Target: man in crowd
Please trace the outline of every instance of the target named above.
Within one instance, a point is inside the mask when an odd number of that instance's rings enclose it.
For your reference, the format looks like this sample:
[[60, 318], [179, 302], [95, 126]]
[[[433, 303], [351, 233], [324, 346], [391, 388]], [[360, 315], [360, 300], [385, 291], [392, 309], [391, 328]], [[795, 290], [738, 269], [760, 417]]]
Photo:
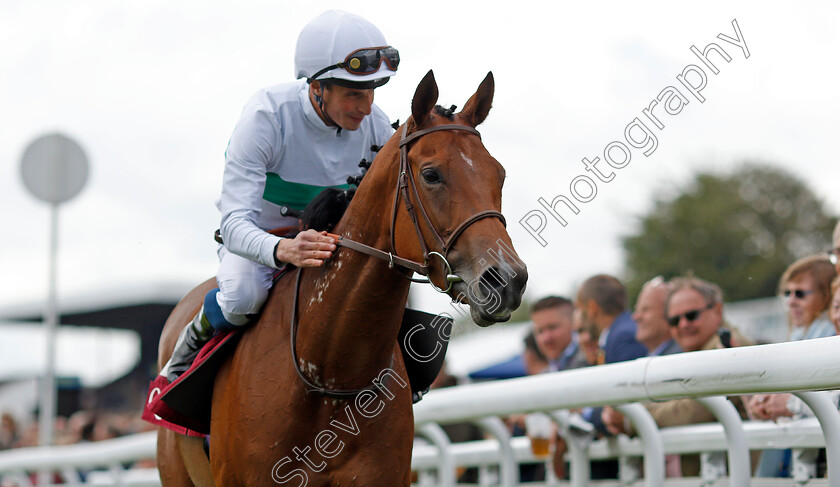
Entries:
[[581, 367], [587, 365], [584, 355], [578, 344], [577, 336], [573, 331], [572, 319], [573, 307], [571, 300], [557, 296], [548, 296], [537, 301], [531, 308], [531, 320], [533, 324], [533, 332], [538, 349], [548, 361], [548, 371], [566, 370]]
[[636, 324], [627, 308], [626, 290], [622, 283], [614, 277], [606, 275], [596, 275], [588, 279], [583, 283], [578, 292], [575, 305], [580, 312], [584, 327], [591, 327], [597, 330], [599, 335], [599, 342], [603, 355], [599, 363], [612, 363], [635, 359], [647, 355], [647, 350], [636, 339]]
[[[636, 340], [646, 348], [649, 356], [657, 356], [678, 353], [683, 351], [672, 337], [670, 327], [666, 318], [665, 304], [670, 286], [661, 276], [656, 276], [644, 285], [637, 299], [633, 319], [637, 324]], [[679, 455], [667, 455], [666, 460], [666, 474], [670, 477], [678, 476], [679, 468]], [[615, 434], [618, 429], [609, 427], [615, 415], [621, 415], [611, 407], [605, 407], [601, 414], [602, 421], [610, 432]]]
[[646, 348], [649, 356], [667, 355], [683, 351], [672, 337], [669, 325], [666, 319], [665, 303], [667, 298], [669, 285], [661, 276], [657, 276], [644, 285], [637, 299], [635, 311], [632, 317], [637, 326], [636, 340]]
[[[626, 289], [620, 281], [612, 276], [602, 274], [590, 277], [581, 285], [577, 293], [575, 306], [581, 320], [581, 328], [590, 330], [597, 336], [600, 350], [597, 364], [621, 362], [643, 357], [647, 354], [646, 349], [636, 339], [636, 325], [628, 309]], [[591, 463], [591, 479], [600, 479], [615, 478], [618, 466], [616, 461], [604, 461]], [[593, 425], [599, 433], [606, 435], [607, 431], [601, 419], [601, 408], [584, 408], [581, 412], [581, 416]]]
[[[689, 352], [715, 349], [724, 347], [718, 332], [724, 326], [722, 292], [718, 286], [698, 278], [677, 278], [672, 283], [665, 305], [667, 321], [671, 328], [671, 336], [684, 351]], [[681, 425], [715, 422], [716, 417], [698, 402], [692, 399], [680, 399], [665, 402], [649, 403], [645, 405], [660, 428]], [[610, 409], [602, 415], [606, 427], [613, 434], [623, 433], [633, 434], [633, 428], [620, 413]], [[699, 457], [695, 455], [683, 455], [681, 465], [682, 476], [699, 476]], [[732, 343], [740, 346], [753, 344], [730, 325], [726, 325], [732, 335]], [[746, 415], [740, 397], [730, 398], [744, 419]]]

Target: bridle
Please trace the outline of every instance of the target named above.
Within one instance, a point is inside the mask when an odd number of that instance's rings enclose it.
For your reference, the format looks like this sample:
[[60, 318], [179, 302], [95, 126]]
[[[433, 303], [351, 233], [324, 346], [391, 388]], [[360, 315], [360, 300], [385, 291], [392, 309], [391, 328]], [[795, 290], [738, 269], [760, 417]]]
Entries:
[[[439, 293], [448, 293], [454, 284], [463, 280], [453, 272], [446, 256], [457, 239], [470, 225], [482, 219], [491, 217], [498, 218], [506, 227], [506, 220], [500, 212], [493, 210], [485, 210], [476, 213], [461, 222], [445, 240], [435, 228], [422, 204], [408, 158], [409, 144], [421, 137], [432, 132], [453, 130], [466, 132], [481, 137], [475, 128], [463, 125], [449, 124], [434, 126], [407, 135], [407, 122], [403, 127], [399, 144], [400, 152], [400, 161], [396, 192], [392, 209], [390, 232], [390, 243], [392, 252], [386, 252], [342, 236], [338, 236], [336, 245], [360, 252], [375, 258], [387, 261], [392, 269], [396, 266], [402, 267], [427, 277], [422, 280], [410, 279], [415, 282], [427, 282]], [[355, 390], [331, 390], [315, 384], [305, 376], [300, 368], [296, 347], [296, 341], [298, 325], [297, 314], [297, 305], [302, 269], [298, 269], [295, 286], [291, 324], [291, 352], [295, 370], [310, 392], [315, 392], [323, 396], [336, 399], [352, 398], [365, 391], [373, 391], [377, 386], [376, 382], [371, 382], [366, 388]], [[396, 256], [395, 235], [396, 221], [400, 198], [404, 201], [405, 208], [413, 224], [423, 251], [424, 262], [421, 263]], [[447, 287], [439, 287], [429, 278], [430, 257], [436, 257], [442, 260]], [[430, 251], [423, 236], [418, 215], [418, 210], [439, 247], [441, 251]], [[395, 356], [391, 356], [391, 367]]]
[[[485, 210], [474, 214], [463, 221], [444, 239], [433, 225], [422, 203], [408, 158], [409, 144], [427, 134], [439, 131], [464, 131], [480, 137], [480, 133], [475, 128], [463, 125], [449, 124], [430, 127], [407, 135], [407, 124], [404, 124], [399, 144], [400, 150], [400, 163], [394, 202], [392, 208], [390, 232], [390, 243], [392, 252], [385, 252], [342, 236], [338, 237], [337, 245], [352, 249], [389, 262], [389, 267], [400, 266], [427, 277], [424, 279], [411, 279], [415, 282], [429, 283], [439, 293], [448, 293], [455, 282], [461, 282], [461, 278], [453, 273], [447, 257], [449, 251], [459, 236], [472, 224], [482, 219], [490, 217], [498, 218], [506, 227], [506, 220], [500, 212], [493, 210]], [[406, 210], [412, 222], [423, 251], [424, 262], [420, 263], [396, 256], [395, 230], [400, 198], [402, 199]], [[436, 286], [429, 277], [429, 265], [431, 257], [436, 257], [441, 260], [447, 285], [445, 288]], [[441, 251], [430, 251], [422, 233], [417, 210], [439, 246]]]

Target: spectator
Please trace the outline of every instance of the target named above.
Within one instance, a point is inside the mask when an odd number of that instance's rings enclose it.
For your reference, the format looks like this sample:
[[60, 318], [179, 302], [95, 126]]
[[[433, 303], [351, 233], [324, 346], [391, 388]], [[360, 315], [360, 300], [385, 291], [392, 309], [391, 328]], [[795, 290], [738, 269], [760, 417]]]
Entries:
[[[644, 285], [637, 299], [635, 311], [632, 317], [637, 325], [636, 340], [648, 350], [648, 356], [656, 356], [672, 354], [683, 351], [671, 336], [670, 328], [666, 319], [665, 304], [668, 295], [669, 285], [662, 276], [656, 276]], [[666, 460], [666, 476], [671, 477], [677, 477], [681, 476], [679, 455], [667, 455]], [[609, 427], [615, 415], [621, 415], [616, 410], [610, 407], [605, 407], [602, 412], [602, 420], [612, 434], [616, 434], [618, 430]], [[623, 421], [623, 417], [619, 418]]]
[[828, 251], [828, 253], [831, 263], [835, 265], [836, 274], [840, 274], [840, 221], [839, 219], [833, 233], [833, 242], [832, 249]]
[[[648, 351], [635, 339], [636, 325], [628, 311], [626, 290], [623, 284], [614, 277], [602, 274], [589, 277], [579, 288], [576, 298], [575, 307], [580, 316], [582, 329], [591, 331], [593, 336], [598, 335], [599, 353], [597, 364], [614, 363], [644, 357]], [[618, 468], [617, 462], [610, 460], [591, 462], [591, 479], [616, 479]], [[581, 412], [581, 416], [593, 425], [599, 434], [609, 434], [601, 419], [602, 408], [584, 408]]]
[[94, 417], [92, 413], [83, 409], [72, 414], [68, 419], [66, 423], [66, 427], [63, 435], [56, 439], [56, 444], [75, 444], [85, 441], [89, 441], [93, 431]]
[[581, 367], [587, 365], [585, 357], [578, 345], [578, 339], [572, 328], [572, 322], [573, 306], [571, 301], [565, 298], [556, 296], [549, 296], [538, 300], [531, 308], [531, 318], [536, 345], [548, 361], [548, 371], [564, 370]]
[[798, 260], [787, 269], [780, 280], [779, 289], [779, 294], [784, 297], [788, 312], [788, 318], [791, 329], [789, 339], [790, 341], [831, 336], [835, 333], [826, 312], [831, 299], [831, 283], [837, 274], [830, 261], [823, 256], [812, 256]]
[[[595, 362], [587, 360], [587, 348], [580, 346], [578, 334], [573, 323], [574, 308], [572, 302], [567, 298], [555, 296], [548, 296], [537, 301], [531, 308], [531, 320], [533, 324], [533, 334], [537, 348], [548, 361], [547, 371], [552, 372], [572, 369], [591, 365]], [[554, 447], [554, 474], [560, 478], [564, 478], [565, 468], [563, 456], [568, 449], [564, 439], [558, 435], [552, 435]], [[533, 468], [529, 466], [521, 472], [520, 480], [542, 480], [544, 476], [541, 465]]]
[[36, 416], [24, 427], [22, 429], [17, 442], [13, 446], [14, 448], [29, 447], [34, 447], [39, 446], [39, 424]]
[[[543, 373], [549, 370], [549, 360], [544, 356], [537, 343], [533, 329], [523, 338], [524, 346], [524, 350], [522, 356], [526, 373], [529, 376]], [[541, 481], [545, 479], [545, 470], [543, 462], [536, 464], [519, 464], [519, 474], [520, 482], [526, 482]], [[525, 421], [526, 415], [514, 415], [506, 418], [512, 436], [522, 436], [526, 434]]]
[[594, 327], [598, 332], [603, 358], [598, 362], [607, 363], [612, 363], [635, 359], [646, 355], [648, 351], [635, 339], [636, 325], [627, 309], [626, 291], [622, 283], [613, 277], [606, 275], [596, 275], [586, 280], [579, 289], [575, 305], [580, 311], [584, 327]]
[[[779, 284], [779, 294], [784, 297], [788, 310], [789, 340], [794, 341], [832, 336], [836, 333], [835, 329], [826, 312], [832, 299], [831, 284], [837, 273], [829, 259], [824, 256], [810, 256], [797, 261], [784, 272]], [[775, 420], [781, 417], [801, 416], [804, 406], [799, 399], [789, 393], [783, 394], [761, 394], [753, 396], [748, 400], [747, 410], [751, 418], [762, 420]], [[762, 477], [789, 477], [790, 450], [764, 450], [756, 475]]]
[[599, 336], [597, 330], [592, 326], [584, 327], [583, 318], [579, 309], [575, 308], [573, 312], [573, 330], [577, 333], [579, 346], [583, 354], [587, 366], [597, 365], [600, 352], [598, 342]]
[[[732, 336], [732, 343], [739, 346], [753, 344], [749, 340], [739, 333], [737, 329], [725, 324], [723, 318], [723, 301], [721, 289], [716, 285], [695, 277], [676, 279], [672, 281], [665, 305], [667, 320], [671, 328], [671, 336], [684, 351], [689, 352], [724, 348], [719, 336], [719, 330], [725, 326], [730, 329]], [[682, 399], [664, 402], [644, 404], [660, 428], [682, 425], [715, 422], [715, 417], [703, 406], [693, 399]], [[606, 414], [606, 425], [612, 434], [620, 433], [635, 434], [632, 427], [620, 413]], [[699, 476], [699, 455], [682, 455], [680, 472], [685, 476]], [[731, 400], [744, 418], [745, 416], [740, 398], [732, 396]]]
[[17, 423], [12, 415], [8, 413], [3, 413], [0, 417], [0, 450], [12, 448], [18, 440], [19, 433]]
[[840, 275], [838, 275], [832, 283], [832, 294], [833, 298], [829, 308], [830, 312], [830, 318], [834, 326], [836, 335], [840, 335]]
[[[787, 269], [780, 280], [779, 294], [783, 296], [788, 310], [788, 319], [790, 328], [789, 340], [794, 341], [832, 336], [836, 333], [835, 329], [826, 312], [832, 299], [831, 284], [836, 275], [836, 271], [828, 259], [822, 256], [812, 256], [798, 260]], [[748, 411], [754, 419], [770, 420], [792, 415], [786, 404], [791, 398], [792, 394], [777, 394], [775, 395], [754, 395], [749, 402]]]
[[637, 325], [636, 340], [646, 348], [649, 356], [656, 356], [677, 353], [683, 351], [672, 337], [665, 313], [665, 307], [669, 286], [660, 275], [645, 283], [637, 299], [635, 313], [631, 316]]
[[524, 345], [524, 350], [522, 356], [523, 364], [525, 369], [526, 375], [536, 375], [548, 369], [549, 365], [547, 358], [542, 353], [539, 349], [532, 329], [523, 339]]

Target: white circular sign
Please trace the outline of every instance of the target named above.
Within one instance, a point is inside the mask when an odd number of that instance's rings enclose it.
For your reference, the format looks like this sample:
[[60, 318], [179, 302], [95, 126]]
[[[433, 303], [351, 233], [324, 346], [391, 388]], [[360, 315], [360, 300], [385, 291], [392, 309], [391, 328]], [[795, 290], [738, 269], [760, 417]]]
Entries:
[[82, 189], [87, 181], [88, 173], [88, 162], [83, 150], [75, 141], [61, 134], [56, 133], [42, 136], [33, 141], [25, 150], [21, 163], [21, 174], [25, 186], [35, 197], [44, 201], [57, 204], [65, 202], [76, 196]]

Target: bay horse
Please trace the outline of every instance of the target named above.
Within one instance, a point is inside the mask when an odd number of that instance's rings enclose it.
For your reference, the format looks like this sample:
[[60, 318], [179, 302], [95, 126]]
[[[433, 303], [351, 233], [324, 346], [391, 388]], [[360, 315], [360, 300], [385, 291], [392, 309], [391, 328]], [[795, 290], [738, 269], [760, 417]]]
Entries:
[[[163, 486], [248, 486], [284, 484], [299, 486], [409, 486], [413, 434], [412, 398], [397, 338], [408, 295], [412, 269], [426, 270], [433, 286], [470, 307], [471, 317], [480, 327], [507, 320], [520, 303], [527, 279], [527, 270], [514, 251], [500, 212], [504, 169], [487, 151], [475, 127], [487, 118], [494, 94], [494, 79], [490, 72], [459, 113], [436, 106], [439, 91], [431, 70], [418, 85], [411, 105], [412, 115], [379, 152], [334, 231], [340, 238], [365, 244], [339, 249], [322, 267], [306, 268], [281, 280], [273, 287], [258, 322], [244, 331], [236, 350], [219, 369], [213, 394], [208, 461], [201, 438], [183, 436], [161, 428], [158, 435], [158, 464]], [[184, 324], [196, 314], [207, 291], [216, 286], [213, 278], [192, 291], [175, 309], [161, 332], [159, 367], [164, 365]]]

